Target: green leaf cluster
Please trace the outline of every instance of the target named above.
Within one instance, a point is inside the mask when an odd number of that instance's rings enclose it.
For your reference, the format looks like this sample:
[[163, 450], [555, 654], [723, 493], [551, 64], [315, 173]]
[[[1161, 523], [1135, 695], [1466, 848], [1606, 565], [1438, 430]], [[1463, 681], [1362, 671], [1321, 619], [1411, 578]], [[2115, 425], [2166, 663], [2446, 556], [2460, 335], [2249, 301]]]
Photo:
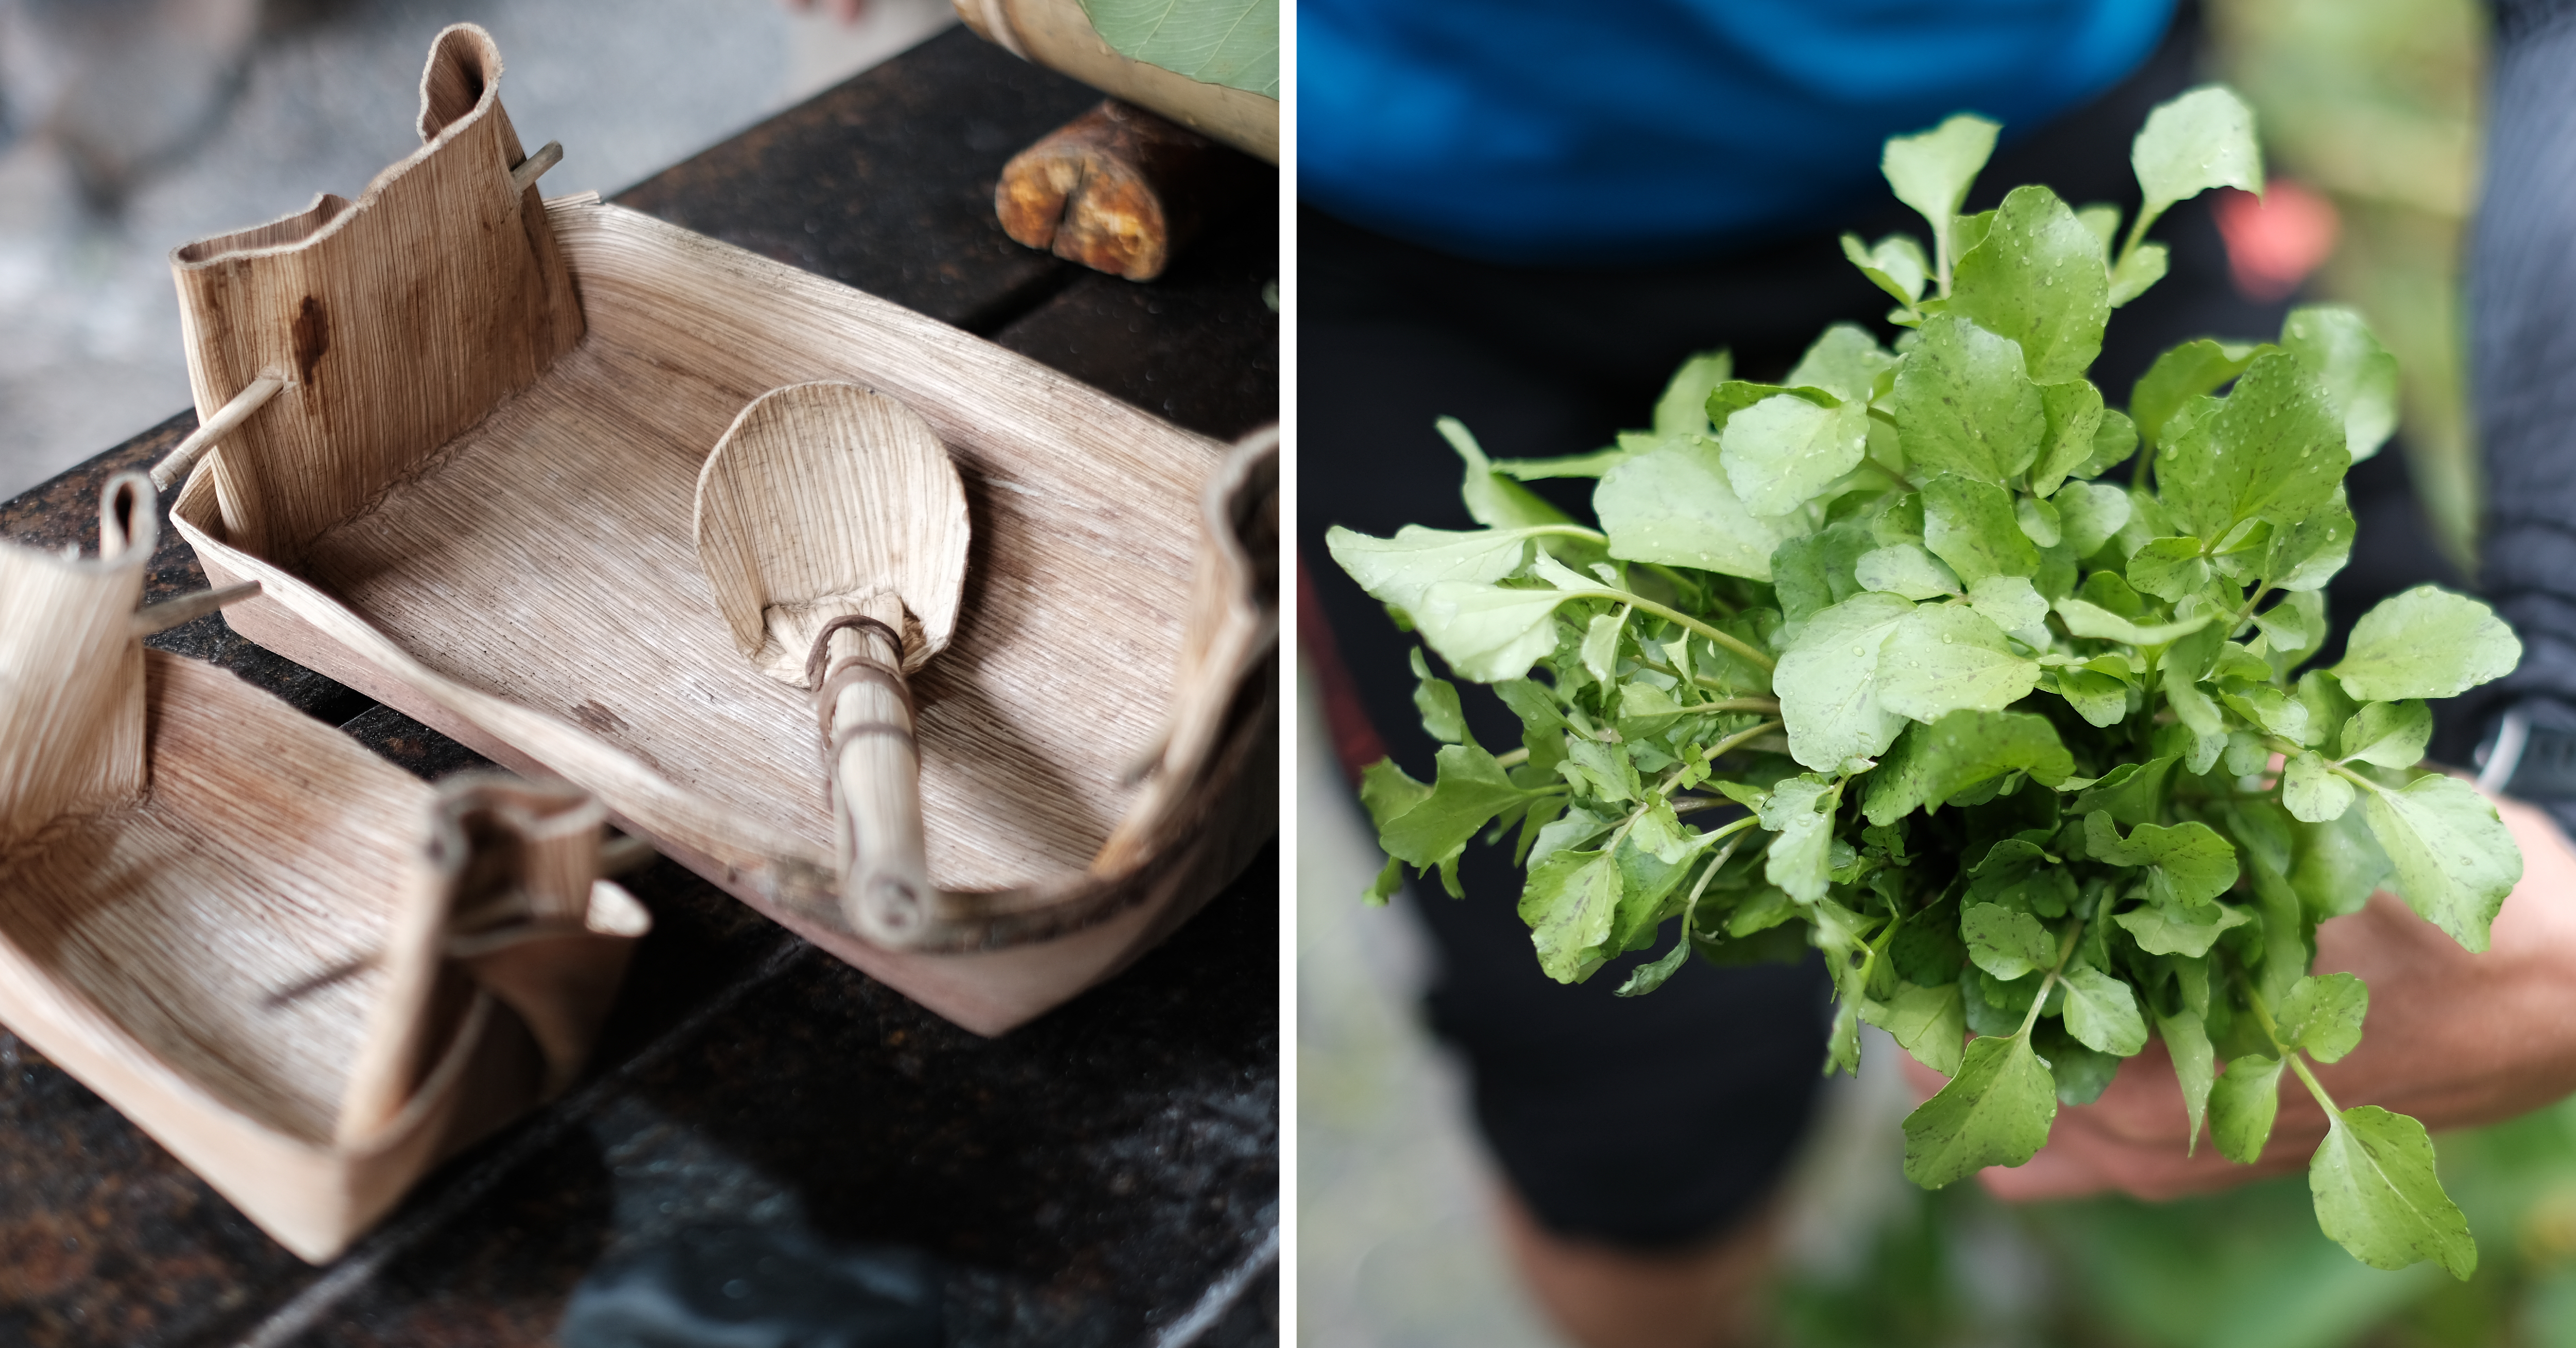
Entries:
[[[1997, 128], [1970, 116], [1887, 144], [1884, 171], [1931, 237], [1844, 241], [1851, 261], [1898, 302], [1893, 348], [1851, 324], [1830, 328], [1778, 384], [1742, 381], [1723, 352], [1686, 362], [1644, 428], [1573, 459], [1492, 462], [1451, 422], [1476, 531], [1331, 532], [1332, 555], [1462, 679], [1489, 684], [1522, 722], [1521, 742], [1494, 753], [1468, 736], [1456, 687], [1416, 655], [1425, 728], [1446, 743], [1428, 785], [1380, 763], [1362, 790], [1391, 860], [1372, 897], [1390, 894], [1410, 866], [1457, 893], [1456, 859], [1477, 840], [1510, 847], [1529, 875], [1518, 905], [1543, 970], [1566, 983], [1669, 941], [1619, 992], [1650, 993], [1686, 965], [1822, 957], [1838, 992], [1827, 1070], [1854, 1067], [1865, 1021], [1951, 1081], [1905, 1122], [1906, 1174], [1933, 1188], [2037, 1153], [2061, 1103], [2089, 1103], [2152, 1036], [2170, 1050], [2197, 1145], [2249, 1163], [2265, 1146], [2285, 1078], [2311, 1089], [2334, 1121], [2310, 1168], [2319, 1224], [2362, 1261], [2389, 1268], [2428, 1258], [2465, 1277], [2476, 1249], [2413, 1120], [2329, 1100], [2307, 1063], [2337, 1061], [2360, 1040], [2368, 992], [2351, 974], [2311, 975], [2317, 924], [2354, 911], [2383, 883], [2467, 948], [2479, 951], [2522, 862], [2493, 807], [2470, 785], [2421, 765], [2432, 727], [2427, 704], [2510, 672], [2520, 643], [2483, 603], [2426, 586], [2362, 615], [2338, 664], [2313, 666], [2330, 633], [2322, 588], [2352, 552], [2345, 470], [2387, 434], [2394, 368], [2357, 314], [2303, 308], [2273, 341], [2196, 340], [2167, 351], [2116, 407], [2088, 377], [2110, 315], [2164, 272], [2149, 226], [2170, 205], [2214, 186], [2262, 186], [2250, 115], [2230, 91], [2210, 86], [2156, 109], [2132, 149], [2145, 206], [2123, 236], [2118, 212], [2021, 186], [1988, 213], [1959, 214]], [[1567, 518], [1519, 485], [1537, 477], [1593, 477], [1597, 529]]]

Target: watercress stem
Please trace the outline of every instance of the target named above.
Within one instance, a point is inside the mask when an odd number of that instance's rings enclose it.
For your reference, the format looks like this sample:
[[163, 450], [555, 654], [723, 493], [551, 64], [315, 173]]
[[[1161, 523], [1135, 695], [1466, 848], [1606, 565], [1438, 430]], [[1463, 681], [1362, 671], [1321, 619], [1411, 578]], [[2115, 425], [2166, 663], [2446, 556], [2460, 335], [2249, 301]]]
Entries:
[[2085, 919], [2078, 919], [2064, 937], [2056, 963], [2050, 969], [2033, 1000], [2031, 1007], [2015, 1037], [2027, 1037], [2031, 1032], [2049, 993], [2059, 979], [2086, 925]]
[[1776, 669], [1776, 663], [1773, 658], [1735, 637], [1672, 608], [1623, 590], [1606, 588], [1566, 590], [1562, 592], [1565, 598], [1600, 598], [1628, 604], [1676, 623], [1743, 657], [1769, 673]]
[[2305, 1060], [2304, 1054], [2284, 1044], [2279, 1037], [2277, 1026], [2259, 992], [2239, 969], [2237, 976], [2249, 1007], [2278, 1055], [2300, 1079], [2312, 1095], [2330, 1116], [2339, 1116], [2341, 1110], [2319, 1082]]

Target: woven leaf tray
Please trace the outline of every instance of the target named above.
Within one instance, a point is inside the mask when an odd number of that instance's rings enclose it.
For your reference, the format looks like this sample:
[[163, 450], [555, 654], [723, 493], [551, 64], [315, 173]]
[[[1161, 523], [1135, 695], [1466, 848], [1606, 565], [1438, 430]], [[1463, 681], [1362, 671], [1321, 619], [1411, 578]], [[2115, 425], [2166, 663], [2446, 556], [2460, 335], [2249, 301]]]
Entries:
[[[436, 39], [422, 85], [422, 149], [383, 172], [355, 202], [327, 195], [296, 216], [175, 251], [188, 357], [200, 416], [223, 432], [186, 480], [171, 514], [215, 584], [259, 580], [262, 597], [226, 610], [238, 633], [396, 707], [515, 769], [559, 776], [597, 795], [617, 821], [760, 910], [963, 1026], [997, 1034], [1106, 977], [1177, 925], [1242, 868], [1275, 827], [1276, 435], [1227, 450], [967, 333], [883, 301], [588, 196], [544, 202], [498, 97], [501, 58], [482, 29], [460, 24]], [[808, 694], [759, 672], [735, 647], [691, 540], [699, 470], [736, 416], [767, 390], [821, 379], [854, 382], [898, 400], [931, 425], [963, 474], [973, 535], [954, 642], [914, 678], [927, 853], [941, 914], [908, 949], [871, 945], [841, 919], [816, 715]]]
[[223, 669], [143, 648], [133, 619], [157, 522], [149, 482], [127, 474], [109, 483], [99, 556], [89, 561], [0, 544], [0, 1020], [127, 1115], [297, 1255], [317, 1262], [337, 1253], [435, 1163], [567, 1085], [587, 1056], [647, 915], [631, 896], [595, 876], [604, 814], [579, 791], [470, 775], [433, 788]]

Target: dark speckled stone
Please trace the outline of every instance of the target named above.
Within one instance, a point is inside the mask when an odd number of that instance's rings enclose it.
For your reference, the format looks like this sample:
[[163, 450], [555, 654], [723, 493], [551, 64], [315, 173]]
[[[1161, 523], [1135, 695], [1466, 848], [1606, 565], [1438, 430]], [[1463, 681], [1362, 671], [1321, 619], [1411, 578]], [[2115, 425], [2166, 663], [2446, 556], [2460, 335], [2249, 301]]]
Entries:
[[[333, 1267], [316, 1271], [281, 1249], [85, 1088], [0, 1030], [0, 1345], [33, 1347], [550, 1344], [569, 1300], [595, 1269], [689, 1265], [666, 1246], [712, 1228], [765, 1233], [799, 1249], [896, 1251], [934, 1272], [950, 1344], [1266, 1346], [1277, 1343], [1278, 863], [1274, 845], [1196, 920], [1118, 979], [999, 1041], [968, 1035], [797, 940], [674, 863], [656, 861], [621, 878], [655, 916], [585, 1078], [568, 1095], [442, 1167]], [[1008, 243], [990, 215], [992, 181], [1010, 154], [1098, 97], [955, 30], [632, 190], [621, 201], [957, 322], [1201, 432], [1227, 437], [1277, 417], [1277, 325], [1258, 292], [1278, 271], [1273, 202], [1249, 202], [1155, 285], [1129, 286]], [[241, 641], [214, 615], [155, 636], [155, 646], [232, 669], [427, 779], [486, 764], [466, 749], [340, 685]], [[98, 489], [113, 471], [149, 466], [195, 425], [187, 412], [0, 507], [0, 538], [94, 549]], [[155, 599], [204, 587], [192, 554], [166, 527], [149, 585]]]

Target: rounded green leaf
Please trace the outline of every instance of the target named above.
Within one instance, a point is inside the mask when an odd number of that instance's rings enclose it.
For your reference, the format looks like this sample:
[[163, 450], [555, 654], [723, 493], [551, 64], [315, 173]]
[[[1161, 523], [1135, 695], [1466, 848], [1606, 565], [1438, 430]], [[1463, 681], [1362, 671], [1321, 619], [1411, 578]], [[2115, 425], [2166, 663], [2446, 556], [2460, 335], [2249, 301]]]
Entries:
[[2418, 698], [2445, 698], [2510, 673], [2519, 662], [2523, 647], [2508, 625], [2479, 601], [2426, 584], [2384, 600], [2361, 618], [2350, 635], [2344, 659], [2332, 671], [2347, 693], [2363, 702], [2389, 702]]
[[2034, 1052], [2026, 1035], [1980, 1037], [1967, 1044], [1959, 1070], [1948, 1085], [1908, 1115], [1903, 1127], [1905, 1139], [1904, 1176], [1924, 1188], [1942, 1188], [1991, 1165], [2018, 1166], [2028, 1161], [2046, 1142], [2058, 1105], [2055, 1082]]
[[2421, 1123], [2372, 1105], [2344, 1110], [2330, 1121], [2330, 1133], [2312, 1159], [2309, 1176], [2319, 1227], [2363, 1264], [2394, 1270], [2428, 1259], [2463, 1281], [2476, 1270], [2476, 1246], [2463, 1213], [2442, 1189], [2436, 1173], [2434, 1149]]
[[1790, 512], [1858, 465], [1865, 452], [1869, 421], [1862, 403], [1848, 402], [1828, 409], [1793, 393], [1776, 394], [1730, 415], [1721, 434], [1721, 463], [1744, 508], [1755, 516], [1779, 516]]
[[2132, 162], [2144, 198], [2143, 215], [2148, 223], [2174, 204], [2212, 188], [2233, 187], [2260, 194], [2265, 186], [2252, 112], [2232, 90], [2220, 85], [2204, 85], [2154, 109], [2133, 143]]
[[1877, 672], [1880, 701], [1887, 709], [1917, 721], [1934, 722], [1956, 710], [1999, 711], [2026, 696], [2035, 687], [2042, 667], [2034, 660], [2012, 653], [2002, 629], [1970, 608], [1944, 604], [1922, 605], [1904, 617], [1880, 649]]
[[1878, 651], [1914, 605], [1896, 595], [1872, 592], [1857, 595], [1812, 616], [1781, 660], [1774, 678], [1791, 753], [1803, 766], [1829, 772], [1853, 757], [1874, 757], [1886, 751], [1906, 722], [1881, 704], [1878, 686]]
[[1782, 519], [1757, 517], [1739, 500], [1723, 468], [1717, 444], [1702, 436], [1676, 437], [1658, 449], [1623, 462], [1604, 475], [1593, 496], [1594, 510], [1610, 540], [1608, 551], [1613, 558], [1698, 568], [1761, 581], [1770, 580], [1770, 558], [1781, 543], [1806, 531]]

